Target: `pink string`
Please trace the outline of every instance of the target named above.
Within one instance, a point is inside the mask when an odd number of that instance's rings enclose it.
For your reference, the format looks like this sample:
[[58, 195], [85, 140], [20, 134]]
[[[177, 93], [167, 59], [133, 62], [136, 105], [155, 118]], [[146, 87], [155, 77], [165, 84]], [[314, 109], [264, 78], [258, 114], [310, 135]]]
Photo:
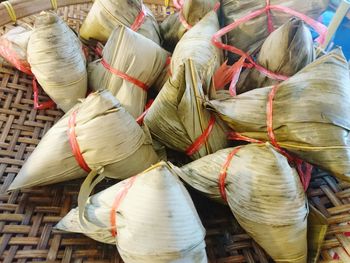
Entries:
[[232, 76], [232, 80], [230, 84], [229, 91], [231, 96], [235, 96], [237, 95], [236, 84], [238, 83], [239, 77], [244, 66], [244, 62], [246, 58], [245, 56], [242, 56], [239, 61], [238, 61], [232, 66], [233, 68], [233, 72], [234, 72]]
[[184, 3], [183, 0], [173, 0], [173, 3], [176, 9], [181, 9]]
[[252, 12], [245, 16], [236, 20], [232, 23], [221, 29], [212, 37], [212, 43], [217, 47], [228, 51], [246, 58], [246, 60], [256, 68], [260, 72], [268, 77], [272, 79], [285, 81], [288, 77], [271, 71], [267, 69], [256, 63], [252, 57], [247, 53], [240, 49], [236, 47], [225, 44], [221, 42], [221, 37], [236, 28], [240, 25], [261, 15], [266, 13], [268, 17], [268, 25], [269, 31], [273, 31], [272, 18], [270, 12], [272, 10], [278, 11], [289, 14], [298, 18], [302, 20], [307, 24], [313, 28], [320, 35], [316, 40], [318, 43], [323, 44], [326, 38], [327, 32], [327, 27], [315, 20], [307, 16], [292, 9], [283, 6], [277, 5], [270, 5], [269, 0], [267, 0], [265, 7]]
[[270, 9], [267, 8], [269, 5], [270, 7], [270, 0], [266, 0], [266, 10], [267, 17], [268, 23], [268, 32], [271, 33], [274, 31], [274, 27], [271, 14]]
[[221, 3], [220, 5], [220, 2], [217, 2], [214, 6], [213, 11], [216, 12], [217, 12], [220, 7]]

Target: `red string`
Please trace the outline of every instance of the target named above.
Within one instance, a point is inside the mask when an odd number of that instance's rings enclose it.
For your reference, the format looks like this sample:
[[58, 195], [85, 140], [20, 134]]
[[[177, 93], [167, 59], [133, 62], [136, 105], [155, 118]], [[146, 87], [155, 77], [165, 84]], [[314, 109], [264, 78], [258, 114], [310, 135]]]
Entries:
[[276, 139], [273, 128], [273, 101], [277, 91], [279, 87], [278, 85], [275, 85], [271, 90], [268, 96], [268, 100], [266, 109], [266, 113], [267, 117], [266, 119], [267, 131], [269, 139], [272, 145], [279, 149], [281, 153], [287, 157], [287, 159], [295, 164], [303, 186], [305, 191], [306, 191], [310, 183], [313, 166], [296, 157], [291, 155], [279, 146]]
[[114, 238], [117, 234], [116, 221], [116, 216], [117, 210], [121, 203], [123, 201], [127, 194], [129, 190], [132, 186], [134, 183], [136, 179], [136, 176], [132, 177], [126, 181], [124, 187], [118, 193], [113, 203], [110, 215], [111, 233]]
[[333, 256], [333, 260], [339, 260], [340, 259], [339, 255], [335, 252]]
[[242, 24], [263, 14], [267, 14], [268, 20], [268, 25], [269, 31], [273, 32], [273, 26], [272, 19], [270, 11], [273, 10], [283, 12], [299, 18], [312, 27], [319, 35], [316, 41], [320, 43], [320, 44], [324, 43], [327, 33], [327, 27], [315, 20], [307, 16], [292, 9], [283, 6], [277, 5], [270, 5], [270, 2], [267, 0], [265, 7], [252, 12], [243, 17], [236, 20], [232, 23], [221, 29], [212, 37], [212, 43], [217, 47], [228, 51], [238, 55], [242, 57], [245, 57], [249, 64], [250, 64], [263, 74], [272, 79], [279, 80], [284, 80], [288, 79], [288, 77], [271, 71], [267, 69], [256, 63], [252, 57], [247, 53], [240, 49], [233, 46], [228, 45], [221, 42], [221, 37], [236, 28]]
[[143, 23], [145, 19], [146, 15], [146, 11], [144, 5], [142, 5], [142, 8], [135, 20], [133, 24], [132, 24], [130, 28], [134, 31], [135, 31], [135, 32], [139, 30], [139, 29]]
[[145, 106], [145, 110], [136, 120], [137, 123], [141, 126], [143, 123], [145, 117], [150, 108], [154, 101], [154, 99], [150, 99]]
[[[336, 252], [334, 252], [334, 254], [332, 258], [334, 259], [332, 260], [337, 260], [341, 259], [338, 253]], [[341, 249], [349, 256], [350, 256], [350, 255], [347, 250], [342, 247]]]
[[230, 132], [228, 135], [228, 139], [232, 140], [243, 141], [249, 142], [252, 143], [263, 143], [262, 141], [250, 138], [240, 134], [236, 132]]
[[188, 23], [185, 18], [184, 19], [182, 8], [179, 12], [179, 19], [182, 24], [185, 28], [186, 29], [188, 30], [192, 28], [192, 25], [188, 24]]
[[76, 123], [76, 116], [78, 111], [77, 110], [73, 112], [69, 118], [68, 125], [68, 133], [69, 143], [71, 147], [72, 152], [77, 162], [82, 169], [87, 172], [90, 172], [91, 170], [85, 161], [85, 160], [80, 150], [80, 149], [79, 145], [77, 141], [75, 129]]
[[220, 172], [219, 177], [219, 188], [222, 199], [226, 202], [227, 202], [227, 197], [225, 187], [225, 183], [227, 175], [227, 171], [233, 158], [242, 147], [243, 146], [239, 146], [235, 148], [234, 148], [232, 152], [230, 152], [226, 159], [226, 160]]
[[270, 0], [266, 0], [266, 12], [268, 23], [268, 32], [271, 33], [274, 31], [274, 27], [271, 14], [270, 10], [269, 6], [270, 8]]
[[0, 40], [0, 56], [2, 56], [4, 58], [19, 70], [29, 75], [33, 75], [31, 68], [28, 62], [19, 58], [17, 54], [12, 47], [12, 46], [11, 42], [4, 40]]
[[101, 63], [107, 70], [121, 78], [141, 88], [142, 89], [147, 92], [147, 91], [149, 88], [149, 86], [145, 83], [144, 83], [139, 80], [128, 75], [127, 74], [120, 71], [111, 67], [105, 60], [106, 59], [102, 58]]
[[244, 66], [245, 57], [243, 56], [242, 56], [239, 61], [236, 62], [232, 67], [233, 73], [231, 83], [229, 89], [230, 94], [231, 96], [235, 96], [237, 95], [236, 86], [237, 82], [238, 84], [239, 77]]
[[213, 128], [216, 121], [215, 116], [213, 115], [211, 115], [211, 117], [209, 121], [208, 126], [199, 137], [195, 140], [193, 144], [188, 147], [186, 151], [185, 151], [188, 156], [190, 156], [197, 152], [208, 139], [209, 136]]
[[227, 65], [227, 60], [218, 68], [214, 74], [213, 81], [214, 81], [215, 89], [218, 90], [225, 88], [226, 85], [231, 82], [230, 89], [230, 93], [232, 94], [236, 94], [236, 85], [238, 81], [238, 78], [240, 74], [243, 67], [248, 68], [252, 68], [252, 65], [244, 62], [245, 58], [242, 57], [242, 58], [231, 66]]
[[47, 101], [42, 103], [39, 103], [39, 91], [36, 79], [37, 78], [33, 75], [32, 83], [33, 89], [33, 93], [34, 109], [42, 110], [47, 109], [53, 108], [55, 106], [55, 102], [52, 100]]
[[220, 2], [217, 2], [214, 6], [213, 11], [216, 12], [217, 12], [220, 7], [221, 3], [220, 5]]
[[167, 71], [168, 75], [171, 76], [172, 76], [171, 68], [170, 63], [171, 65], [171, 56], [168, 56], [166, 60], [166, 67], [168, 68]]
[[32, 74], [31, 68], [28, 62], [19, 58], [16, 52], [12, 49], [11, 44], [10, 42], [1, 40], [0, 43], [0, 56], [4, 57], [4, 58], [20, 71], [31, 76], [33, 76], [32, 82], [33, 90], [33, 99], [34, 109], [42, 110], [51, 108], [55, 106], [55, 104], [52, 100], [46, 101], [48, 102], [39, 103], [39, 89], [37, 83], [36, 78], [33, 73]]
[[216, 90], [219, 90], [224, 89], [225, 86], [231, 81], [233, 73], [233, 70], [231, 66], [227, 65], [228, 60], [226, 60], [216, 71], [214, 74], [213, 79], [214, 85]]
[[97, 56], [102, 57], [103, 55], [103, 49], [104, 47], [102, 43], [98, 42], [97, 41], [96, 48], [95, 46], [94, 50]]
[[182, 7], [184, 3], [184, 1], [182, 0], [183, 1], [179, 0], [181, 1], [177, 0], [173, 0], [174, 7], [177, 9], [182, 9]]
[[166, 60], [166, 64], [168, 67], [171, 63], [171, 56], [168, 56]]

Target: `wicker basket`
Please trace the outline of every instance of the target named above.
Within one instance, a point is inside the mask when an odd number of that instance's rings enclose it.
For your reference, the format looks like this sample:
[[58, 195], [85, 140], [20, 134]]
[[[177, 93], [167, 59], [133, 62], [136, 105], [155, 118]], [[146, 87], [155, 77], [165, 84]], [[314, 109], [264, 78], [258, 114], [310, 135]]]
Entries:
[[[0, 59], [0, 217], [0, 261], [5, 263], [14, 262], [48, 261], [53, 262], [122, 262], [115, 247], [98, 243], [82, 235], [76, 234], [69, 234], [53, 230], [53, 226], [75, 205], [81, 181], [68, 182], [52, 186], [8, 193], [6, 191], [26, 159], [34, 149], [42, 137], [48, 130], [63, 114], [60, 110], [34, 110], [31, 81], [31, 77], [16, 70]], [[228, 208], [214, 203], [193, 192], [193, 197], [207, 231], [206, 241], [208, 257], [210, 262], [226, 263], [233, 262], [259, 262], [263, 263], [271, 261], [265, 253], [237, 224]], [[350, 231], [350, 225], [346, 222], [350, 221], [350, 184], [338, 183], [332, 176], [321, 173], [314, 177], [308, 193], [311, 201], [328, 219], [330, 225], [322, 253], [322, 262], [350, 262], [350, 240], [343, 234]], [[36, 14], [43, 10], [51, 9], [53, 4], [57, 3], [59, 8], [55, 11], [73, 28], [78, 31], [81, 23], [87, 14], [91, 5], [89, 0], [13, 0], [11, 2], [20, 24], [24, 22], [32, 24], [34, 19], [31, 15]], [[156, 0], [147, 0], [146, 4], [152, 9], [158, 20], [162, 20], [168, 14], [174, 11], [172, 7], [165, 7], [162, 1]], [[0, 3], [0, 35], [12, 28], [13, 24], [4, 5]], [[333, 249], [339, 256], [340, 260], [333, 260], [333, 255], [328, 249]], [[40, 100], [48, 100], [46, 94], [40, 94]]]

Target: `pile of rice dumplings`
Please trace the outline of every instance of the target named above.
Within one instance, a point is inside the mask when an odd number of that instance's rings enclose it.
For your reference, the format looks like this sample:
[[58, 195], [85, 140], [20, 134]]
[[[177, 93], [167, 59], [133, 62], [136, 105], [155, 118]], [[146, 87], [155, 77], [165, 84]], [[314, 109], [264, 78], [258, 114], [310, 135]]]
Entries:
[[[220, 21], [224, 20], [226, 25], [266, 5], [266, 0], [223, 0], [219, 13], [217, 0], [192, 0], [178, 1], [178, 12], [171, 15], [159, 26], [150, 10], [139, 0], [96, 0], [79, 32], [82, 40], [91, 47], [98, 41], [106, 43], [100, 58], [86, 65], [83, 43], [61, 18], [50, 12], [43, 12], [37, 17], [32, 30], [17, 28], [0, 38], [0, 54], [6, 58], [6, 54], [16, 54], [16, 60], [7, 59], [18, 67], [15, 61], [28, 62], [23, 71], [34, 76], [45, 91], [65, 114], [43, 137], [10, 186], [9, 191], [63, 182], [84, 177], [78, 198], [78, 207], [70, 211], [55, 227], [61, 230], [84, 234], [100, 242], [116, 245], [125, 263], [208, 262], [205, 247], [205, 232], [190, 196], [179, 178], [208, 197], [222, 203], [227, 203], [235, 217], [248, 234], [277, 262], [292, 262], [297, 263], [316, 262], [327, 226], [314, 207], [308, 223], [309, 204], [295, 164], [291, 160], [291, 155], [330, 172], [342, 180], [350, 182], [350, 143], [348, 133], [350, 129], [350, 85], [349, 66], [340, 50], [335, 50], [316, 59], [314, 43], [306, 22], [272, 10], [270, 13], [275, 31], [268, 32], [267, 13], [248, 21], [228, 33], [227, 39], [212, 39], [220, 29]], [[326, 8], [328, 1], [271, 1], [271, 5], [288, 7], [315, 18]], [[245, 56], [231, 67], [227, 60], [232, 54], [225, 54], [216, 44], [227, 43], [248, 52], [256, 62], [255, 67], [249, 67]], [[91, 190], [105, 177], [124, 180], [90, 197]], [[284, 76], [285, 80], [275, 79], [258, 68], [258, 64], [270, 72]], [[237, 84], [237, 96], [232, 96], [227, 87], [227, 81]], [[166, 160], [168, 149], [177, 151], [169, 159], [180, 167], [159, 160]], [[238, 140], [230, 144], [228, 138], [229, 133]], [[308, 244], [307, 229], [310, 239], [318, 241]], [[251, 144], [240, 142], [244, 136]]]

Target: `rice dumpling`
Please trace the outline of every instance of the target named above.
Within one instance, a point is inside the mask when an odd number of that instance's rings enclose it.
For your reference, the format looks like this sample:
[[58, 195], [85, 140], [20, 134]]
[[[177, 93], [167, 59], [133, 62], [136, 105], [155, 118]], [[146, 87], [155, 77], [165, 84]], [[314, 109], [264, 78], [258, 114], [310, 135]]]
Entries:
[[190, 196], [174, 171], [170, 163], [161, 162], [136, 176], [116, 184], [99, 193], [94, 195], [87, 200], [85, 207], [81, 207], [71, 210], [55, 227], [59, 229], [71, 232], [82, 233], [98, 241], [111, 244], [116, 244], [119, 252], [125, 263], [136, 263], [191, 262], [202, 263], [207, 262], [204, 239], [205, 232]]
[[89, 64], [89, 85], [92, 90], [107, 89], [114, 95], [131, 115], [136, 118], [143, 112], [146, 102], [148, 89], [157, 79], [166, 66], [168, 53], [158, 45], [152, 41], [124, 26], [118, 25], [114, 30], [106, 45], [103, 50], [103, 58]]
[[[310, 31], [303, 21], [293, 18], [287, 22], [268, 36], [264, 42], [257, 57], [257, 63], [272, 72], [288, 77], [292, 76], [311, 62], [315, 60], [316, 56], [312, 36]], [[255, 68], [247, 69], [241, 74], [239, 82], [237, 84], [237, 92], [238, 94], [257, 88], [273, 85], [279, 83], [279, 81], [268, 77]]]
[[27, 160], [11, 185], [9, 190], [56, 183], [84, 177], [91, 171], [99, 171], [103, 168], [103, 176], [119, 179], [125, 179], [142, 171], [159, 160], [153, 149], [150, 135], [146, 127], [141, 128], [134, 119], [120, 104], [109, 91], [100, 91], [89, 95], [86, 99], [76, 105], [57, 122], [45, 135]]
[[160, 44], [160, 35], [158, 23], [151, 11], [147, 6], [143, 5], [142, 0], [95, 0], [89, 12], [80, 29], [80, 36], [86, 40], [96, 40], [105, 43], [108, 39], [115, 27], [123, 25], [143, 35], [158, 44]]
[[225, 149], [192, 162], [179, 169], [183, 171], [178, 173], [181, 178], [190, 185], [207, 196], [217, 200], [226, 200], [238, 222], [257, 243], [273, 258], [274, 262], [280, 262], [307, 263], [307, 217], [308, 213], [307, 200], [297, 172], [289, 164], [287, 159], [269, 144], [248, 144], [248, 145]]
[[[222, 7], [225, 23], [226, 26], [255, 11], [266, 7], [267, 3], [271, 5], [277, 5], [290, 8], [308, 16], [314, 19], [316, 19], [325, 11], [329, 4], [329, 0], [311, 0], [307, 1], [303, 0], [268, 0], [270, 1], [262, 0], [223, 0]], [[251, 53], [258, 47], [259, 47], [269, 34], [269, 24], [268, 17], [271, 17], [272, 27], [275, 29], [281, 26], [290, 19], [293, 15], [276, 10], [271, 10], [242, 24], [227, 34], [227, 40], [229, 45], [232, 45], [246, 52]]]
[[213, 10], [214, 10], [215, 6], [220, 3], [216, 0], [185, 0], [179, 11], [168, 16], [160, 25], [160, 32], [163, 39], [163, 47], [167, 50], [171, 52], [173, 51], [176, 45], [183, 35], [204, 17], [208, 13]]
[[39, 83], [47, 94], [48, 94], [62, 110], [66, 112], [76, 104], [79, 98], [85, 98], [87, 90], [87, 81], [86, 60], [82, 49], [82, 45], [79, 39], [62, 19], [55, 14], [50, 12], [42, 12], [35, 20], [34, 28], [28, 43], [28, 60], [32, 71]]
[[212, 11], [189, 31], [184, 36], [180, 41], [175, 50], [171, 60], [171, 66], [172, 76], [166, 83], [156, 98], [145, 117], [145, 122], [155, 139], [172, 149], [183, 152], [195, 159], [216, 151], [225, 147], [227, 143], [226, 134], [226, 127], [221, 120], [210, 114], [203, 106], [205, 96], [212, 87], [212, 83], [211, 79], [214, 71], [218, 68], [222, 60], [222, 52], [211, 44], [211, 36], [218, 30], [219, 26], [216, 13]]
[[27, 50], [28, 42], [33, 30], [25, 28], [21, 26], [17, 26], [6, 33], [0, 37], [0, 56], [2, 57], [14, 66], [19, 70], [27, 74], [32, 74], [31, 71], [30, 66], [27, 59]]
[[234, 97], [227, 96], [207, 103], [207, 107], [218, 113], [232, 129], [244, 136], [263, 141], [269, 141], [277, 147], [281, 147], [305, 161], [330, 172], [342, 180], [350, 181], [350, 140], [348, 134], [350, 127], [350, 87], [349, 66], [341, 51], [337, 49], [321, 57], [305, 67], [292, 77], [278, 85], [252, 90]]

